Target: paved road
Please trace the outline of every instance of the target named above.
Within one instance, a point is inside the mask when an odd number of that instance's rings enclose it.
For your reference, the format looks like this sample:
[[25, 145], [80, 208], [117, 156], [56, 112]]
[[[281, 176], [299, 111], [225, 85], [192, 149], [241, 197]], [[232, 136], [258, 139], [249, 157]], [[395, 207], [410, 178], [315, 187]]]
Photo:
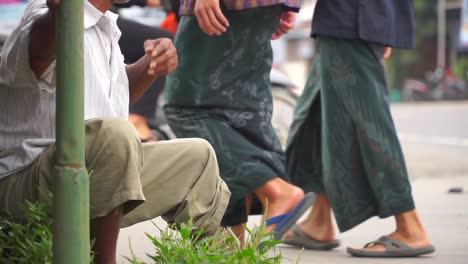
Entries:
[[420, 177], [445, 177], [465, 175], [468, 171], [468, 101], [452, 103], [430, 103], [408, 104], [397, 104], [392, 107], [394, 118], [407, 160], [410, 177], [413, 179]]
[[[358, 247], [386, 233], [390, 233], [394, 227], [392, 219], [379, 220], [374, 218], [350, 231], [340, 235], [343, 246], [331, 252], [302, 251], [284, 246], [279, 248], [285, 258], [284, 263], [295, 263], [295, 259], [300, 256], [300, 263], [349, 263], [370, 264], [378, 263], [389, 264], [393, 263], [456, 264], [468, 264], [468, 101], [458, 103], [424, 104], [398, 104], [391, 107], [406, 157], [414, 192], [415, 200], [420, 214], [437, 250], [436, 254], [431, 256], [412, 259], [361, 259], [349, 257], [345, 251], [346, 246]], [[128, 242], [130, 237], [136, 255], [144, 257], [144, 252], [151, 252], [151, 245], [144, 235], [144, 232], [157, 233], [151, 223], [146, 222], [121, 231], [121, 236], [119, 240], [119, 255], [129, 255]], [[448, 190], [453, 187], [462, 187], [465, 191], [461, 194], [449, 194]], [[260, 219], [256, 217], [251, 217], [249, 223], [251, 225], [259, 223]], [[161, 228], [166, 225], [158, 218], [156, 222]], [[119, 263], [125, 263], [122, 257]]]

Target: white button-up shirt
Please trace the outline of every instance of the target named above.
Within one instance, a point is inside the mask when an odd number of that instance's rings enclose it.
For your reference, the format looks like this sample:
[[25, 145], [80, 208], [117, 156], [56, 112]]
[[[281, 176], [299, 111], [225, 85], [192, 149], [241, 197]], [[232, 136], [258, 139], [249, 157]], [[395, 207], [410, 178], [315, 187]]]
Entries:
[[[7, 40], [1, 55], [0, 64], [0, 179], [24, 168], [31, 164], [47, 147], [55, 141], [55, 63], [54, 61], [38, 80], [30, 68], [28, 57], [29, 33], [32, 23], [48, 10], [44, 0], [33, 0], [26, 9], [23, 17], [20, 23]], [[109, 11], [103, 14], [86, 0], [84, 10], [84, 47], [85, 95], [85, 119], [108, 117], [120, 117], [127, 120], [129, 103], [129, 86], [122, 55], [118, 43], [121, 33], [116, 24], [117, 15]]]

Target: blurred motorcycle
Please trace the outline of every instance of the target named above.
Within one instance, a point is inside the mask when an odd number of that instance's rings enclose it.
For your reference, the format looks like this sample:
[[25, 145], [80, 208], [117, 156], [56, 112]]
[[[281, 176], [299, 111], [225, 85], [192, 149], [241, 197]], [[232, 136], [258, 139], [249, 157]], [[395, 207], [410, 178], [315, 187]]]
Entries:
[[457, 77], [445, 75], [443, 69], [439, 68], [433, 72], [427, 73], [424, 81], [413, 79], [409, 79], [405, 80], [403, 90], [403, 99], [406, 101], [423, 101], [446, 100], [463, 100], [468, 99], [468, 89], [465, 81]]

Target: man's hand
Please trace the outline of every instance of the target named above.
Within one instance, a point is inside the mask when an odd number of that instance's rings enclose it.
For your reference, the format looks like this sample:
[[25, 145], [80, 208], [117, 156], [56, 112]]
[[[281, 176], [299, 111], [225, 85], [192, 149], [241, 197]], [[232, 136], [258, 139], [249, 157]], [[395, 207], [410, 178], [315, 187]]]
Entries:
[[198, 22], [201, 29], [207, 34], [211, 36], [214, 34], [218, 35], [218, 36], [225, 32], [227, 27], [230, 25], [228, 21], [221, 11], [220, 7], [219, 0], [196, 0], [195, 7], [194, 11]]
[[383, 53], [383, 58], [384, 60], [388, 59], [391, 55], [392, 51], [392, 48], [387, 46], [387, 47], [384, 48]]
[[147, 71], [148, 75], [153, 76], [161, 76], [166, 75], [171, 72], [175, 70], [178, 64], [178, 59], [176, 50], [171, 39], [165, 38], [161, 38], [154, 40], [146, 40], [144, 44], [145, 51], [147, 56], [150, 60]]
[[275, 40], [279, 38], [284, 34], [288, 33], [294, 26], [295, 25], [296, 13], [295, 13], [291, 11], [284, 11], [281, 15], [280, 20], [280, 24], [277, 29], [275, 33], [272, 35], [272, 39]]

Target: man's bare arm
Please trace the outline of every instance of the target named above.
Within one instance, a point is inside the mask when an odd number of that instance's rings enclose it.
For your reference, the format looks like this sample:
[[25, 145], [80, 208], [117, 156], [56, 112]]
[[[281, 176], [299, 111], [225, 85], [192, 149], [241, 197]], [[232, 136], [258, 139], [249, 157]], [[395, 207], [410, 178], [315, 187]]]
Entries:
[[135, 63], [126, 66], [126, 70], [129, 81], [130, 93], [130, 103], [133, 104], [142, 96], [153, 82], [159, 77], [167, 74], [175, 70], [178, 64], [177, 52], [171, 40], [166, 38], [160, 38], [162, 39], [150, 40], [145, 41], [144, 47], [146, 54]]
[[56, 11], [60, 1], [58, 0], [48, 0], [47, 5], [49, 9], [47, 13], [46, 13], [32, 23], [29, 35], [29, 64], [32, 70], [38, 79], [51, 63], [54, 61], [56, 52]]

